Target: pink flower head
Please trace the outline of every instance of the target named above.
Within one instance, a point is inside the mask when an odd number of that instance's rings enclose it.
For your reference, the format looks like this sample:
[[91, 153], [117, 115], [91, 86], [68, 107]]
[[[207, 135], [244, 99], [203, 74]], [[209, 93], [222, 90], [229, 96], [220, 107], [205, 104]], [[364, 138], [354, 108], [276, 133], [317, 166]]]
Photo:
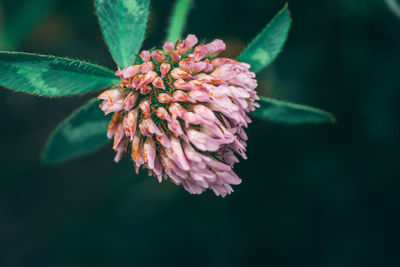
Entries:
[[217, 38], [212, 43], [196, 45], [198, 41], [195, 35], [190, 35], [183, 41], [178, 42], [176, 46], [171, 42], [166, 42], [162, 50], [142, 51], [139, 56], [144, 63], [117, 70], [116, 75], [121, 78], [120, 88], [116, 87], [102, 93], [98, 98], [104, 101], [99, 105], [105, 113], [114, 113], [107, 134], [108, 138], [114, 138], [113, 148], [117, 153], [114, 161], [119, 161], [131, 146], [131, 157], [136, 173], [142, 167], [148, 169], [150, 174], [157, 177], [158, 181], [169, 180], [176, 184], [181, 185], [192, 194], [199, 194], [210, 188], [216, 195], [225, 196], [233, 191], [232, 186], [240, 184], [241, 180], [233, 171], [233, 165], [239, 161], [238, 156], [247, 159], [245, 154], [247, 137], [244, 128], [252, 121], [246, 114], [258, 107], [255, 74], [249, 70], [250, 66], [232, 59], [215, 57], [226, 48], [225, 43]]

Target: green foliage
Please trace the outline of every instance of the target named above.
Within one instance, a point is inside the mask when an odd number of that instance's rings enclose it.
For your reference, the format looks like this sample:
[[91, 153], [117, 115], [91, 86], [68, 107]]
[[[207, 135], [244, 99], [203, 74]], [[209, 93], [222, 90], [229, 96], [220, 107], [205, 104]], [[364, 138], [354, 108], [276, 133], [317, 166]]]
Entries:
[[110, 118], [104, 115], [99, 106], [97, 99], [93, 99], [72, 114], [57, 127], [50, 137], [43, 153], [43, 161], [46, 163], [51, 164], [60, 162], [95, 151], [106, 144], [108, 140], [106, 136], [107, 129]]
[[291, 23], [291, 19], [287, 3], [285, 6], [261, 32], [246, 48], [241, 54], [237, 60], [249, 63], [253, 72], [257, 72], [268, 66], [269, 64], [273, 62], [280, 52], [287, 38]]
[[123, 68], [134, 63], [135, 58], [134, 54], [138, 52], [142, 44], [145, 35], [149, 11], [149, 0], [96, 0], [96, 7], [99, 20], [104, 37], [111, 53], [117, 65]]
[[400, 18], [400, 5], [398, 1], [396, 0], [385, 0], [386, 3], [389, 9], [399, 18]]
[[305, 123], [320, 123], [335, 122], [335, 119], [333, 115], [329, 113], [322, 110], [310, 107], [277, 100], [264, 97], [260, 97], [259, 104], [260, 102], [260, 108], [256, 109], [252, 114], [259, 118], [284, 123], [298, 124]]
[[167, 40], [174, 42], [182, 38], [183, 29], [184, 29], [189, 12], [192, 4], [192, 0], [177, 0], [173, 11], [169, 27], [167, 36]]
[[0, 38], [0, 50], [10, 50], [19, 47], [26, 36], [38, 23], [42, 19], [44, 14], [50, 10], [57, 2], [57, 0], [32, 0], [30, 1], [25, 1], [24, 5], [20, 5], [16, 12], [8, 12], [5, 16], [5, 23], [4, 28], [0, 28], [0, 34], [2, 38]]
[[112, 71], [99, 66], [76, 60], [34, 54], [14, 52], [0, 52], [0, 85], [15, 90], [37, 95], [48, 96], [62, 96], [79, 94], [113, 85], [116, 80]]

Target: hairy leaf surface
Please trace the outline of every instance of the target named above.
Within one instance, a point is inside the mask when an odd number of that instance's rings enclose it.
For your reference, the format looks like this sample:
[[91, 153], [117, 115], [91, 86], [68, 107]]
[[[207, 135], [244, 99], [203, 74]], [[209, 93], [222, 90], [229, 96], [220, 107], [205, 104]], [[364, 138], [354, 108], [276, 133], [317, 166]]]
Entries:
[[96, 0], [96, 9], [103, 34], [112, 56], [119, 67], [123, 68], [133, 64], [134, 65], [135, 55], [141, 47], [145, 35], [149, 11], [149, 4], [150, 0]]
[[105, 68], [92, 64], [81, 61], [49, 56], [26, 53], [14, 52], [0, 52], [0, 85], [15, 90], [37, 95], [48, 96], [60, 96], [80, 94], [95, 90], [102, 88], [108, 87], [117, 83], [113, 72]]
[[308, 123], [320, 123], [335, 122], [335, 119], [333, 115], [325, 111], [319, 109], [306, 106], [268, 98], [264, 97], [260, 97], [259, 104], [260, 102], [260, 108], [256, 109], [252, 114], [253, 115], [260, 118], [278, 122], [287, 123], [297, 124]]
[[242, 61], [250, 64], [252, 72], [257, 72], [268, 66], [271, 62], [272, 63], [281, 51], [284, 44], [287, 38], [291, 23], [291, 19], [290, 14], [288, 9], [288, 5], [286, 5], [261, 32], [245, 49], [238, 58], [239, 61]]

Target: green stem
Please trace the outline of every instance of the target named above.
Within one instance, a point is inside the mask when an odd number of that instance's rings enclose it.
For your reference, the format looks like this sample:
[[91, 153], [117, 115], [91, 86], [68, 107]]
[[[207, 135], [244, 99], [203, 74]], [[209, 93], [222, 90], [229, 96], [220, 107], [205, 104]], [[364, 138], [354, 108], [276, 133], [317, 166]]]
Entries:
[[167, 40], [168, 40], [174, 43], [177, 40], [182, 38], [182, 35], [184, 27], [185, 26], [188, 15], [192, 2], [192, 0], [177, 0], [175, 5], [174, 8], [171, 19], [167, 36]]

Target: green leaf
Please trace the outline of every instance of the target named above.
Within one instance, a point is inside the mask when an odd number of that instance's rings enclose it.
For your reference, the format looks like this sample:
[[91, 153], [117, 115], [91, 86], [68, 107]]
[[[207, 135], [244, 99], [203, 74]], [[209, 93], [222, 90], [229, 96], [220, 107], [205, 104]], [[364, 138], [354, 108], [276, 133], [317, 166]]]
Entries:
[[238, 58], [238, 60], [249, 63], [253, 72], [257, 72], [268, 66], [277, 57], [281, 50], [287, 38], [291, 23], [291, 19], [287, 3], [285, 6], [261, 32], [246, 48]]
[[192, 4], [192, 0], [177, 0], [175, 4], [170, 23], [167, 36], [167, 40], [168, 40], [174, 43], [178, 40], [182, 38], [183, 29], [184, 29], [189, 12]]
[[79, 94], [102, 88], [108, 87], [117, 83], [113, 72], [109, 70], [99, 66], [76, 60], [34, 54], [14, 52], [0, 52], [0, 85], [18, 91], [22, 91], [27, 93], [45, 96], [61, 96]]
[[399, 18], [400, 18], [400, 5], [398, 1], [396, 0], [385, 0], [386, 3], [388, 8]]
[[335, 119], [333, 115], [325, 111], [315, 108], [310, 107], [277, 100], [264, 97], [260, 97], [259, 103], [261, 107], [257, 109], [251, 114], [259, 118], [284, 123], [298, 124], [305, 123], [326, 123], [330, 122], [334, 123]]
[[45, 163], [52, 164], [64, 161], [83, 155], [90, 153], [104, 146], [109, 141], [106, 136], [108, 125], [110, 118], [103, 113], [99, 107], [98, 99], [92, 99], [85, 105], [73, 113], [56, 128], [49, 139], [43, 153], [42, 158]]
[[133, 64], [135, 60], [135, 55], [139, 50], [142, 44], [145, 35], [149, 11], [149, 4], [150, 0], [96, 0], [96, 9], [103, 34], [110, 51], [117, 65], [123, 68]]

